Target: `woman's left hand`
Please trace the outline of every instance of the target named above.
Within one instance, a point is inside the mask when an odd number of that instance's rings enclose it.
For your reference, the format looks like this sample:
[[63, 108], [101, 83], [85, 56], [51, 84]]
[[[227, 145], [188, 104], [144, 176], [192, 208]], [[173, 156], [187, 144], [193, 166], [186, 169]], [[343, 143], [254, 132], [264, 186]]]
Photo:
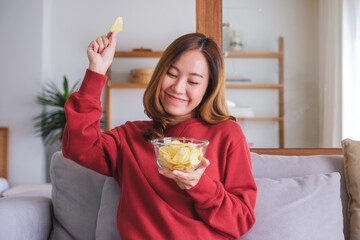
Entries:
[[164, 168], [159, 168], [159, 173], [166, 177], [174, 180], [181, 189], [190, 189], [196, 186], [205, 170], [210, 164], [209, 160], [205, 158], [202, 159], [202, 164], [199, 168], [192, 172], [185, 172], [177, 170], [169, 170]]

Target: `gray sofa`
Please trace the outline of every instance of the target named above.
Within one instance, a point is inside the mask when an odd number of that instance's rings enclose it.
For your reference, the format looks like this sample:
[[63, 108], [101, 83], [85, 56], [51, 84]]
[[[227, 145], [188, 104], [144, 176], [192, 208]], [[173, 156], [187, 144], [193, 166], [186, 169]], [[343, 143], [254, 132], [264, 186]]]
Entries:
[[[344, 175], [344, 159], [342, 155], [285, 156], [259, 154], [252, 152], [253, 172], [258, 188], [258, 197], [255, 212], [257, 221], [252, 230], [239, 239], [245, 240], [254, 239], [258, 240], [287, 239], [295, 240], [314, 239], [334, 240], [347, 239], [347, 205], [348, 199]], [[62, 152], [56, 152], [52, 158], [51, 169], [52, 189], [50, 198], [50, 193], [31, 192], [0, 198], [0, 239], [24, 239], [28, 240], [55, 239], [65, 240], [70, 239], [95, 239], [102, 240], [121, 239], [116, 226], [116, 209], [120, 195], [120, 191], [114, 180], [84, 168], [63, 157]]]

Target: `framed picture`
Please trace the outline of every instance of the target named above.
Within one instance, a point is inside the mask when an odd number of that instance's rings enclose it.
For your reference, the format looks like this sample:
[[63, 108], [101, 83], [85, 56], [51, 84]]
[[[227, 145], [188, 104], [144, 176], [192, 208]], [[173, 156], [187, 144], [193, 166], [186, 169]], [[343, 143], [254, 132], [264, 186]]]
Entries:
[[7, 179], [8, 177], [8, 143], [9, 133], [9, 129], [5, 127], [0, 127], [0, 177]]

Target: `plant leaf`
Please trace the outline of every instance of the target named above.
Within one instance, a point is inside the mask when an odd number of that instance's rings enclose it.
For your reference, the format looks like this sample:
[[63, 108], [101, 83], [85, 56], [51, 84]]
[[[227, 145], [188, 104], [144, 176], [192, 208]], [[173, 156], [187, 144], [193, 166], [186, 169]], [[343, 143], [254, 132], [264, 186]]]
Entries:
[[51, 82], [47, 83], [45, 86], [43, 95], [39, 95], [36, 99], [39, 104], [45, 107], [48, 106], [53, 107], [49, 109], [44, 109], [44, 112], [33, 118], [34, 124], [35, 132], [43, 138], [44, 142], [49, 143], [55, 140], [61, 140], [66, 122], [66, 118], [64, 108], [65, 103], [73, 92], [77, 90], [80, 82], [81, 81], [77, 81], [72, 87], [69, 92], [69, 85], [67, 77], [64, 74], [63, 81], [63, 92], [59, 90], [55, 83]]
[[69, 95], [69, 90], [67, 77], [64, 75], [63, 80], [63, 85], [64, 93], [63, 95], [66, 100], [68, 99]]

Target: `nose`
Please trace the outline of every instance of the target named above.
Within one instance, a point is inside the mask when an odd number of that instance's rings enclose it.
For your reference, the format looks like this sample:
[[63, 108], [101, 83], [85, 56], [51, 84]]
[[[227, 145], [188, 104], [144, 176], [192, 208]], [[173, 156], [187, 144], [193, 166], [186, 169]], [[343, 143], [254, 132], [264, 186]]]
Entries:
[[186, 87], [186, 79], [179, 77], [176, 81], [173, 86], [173, 91], [176, 93], [180, 94], [185, 93]]

